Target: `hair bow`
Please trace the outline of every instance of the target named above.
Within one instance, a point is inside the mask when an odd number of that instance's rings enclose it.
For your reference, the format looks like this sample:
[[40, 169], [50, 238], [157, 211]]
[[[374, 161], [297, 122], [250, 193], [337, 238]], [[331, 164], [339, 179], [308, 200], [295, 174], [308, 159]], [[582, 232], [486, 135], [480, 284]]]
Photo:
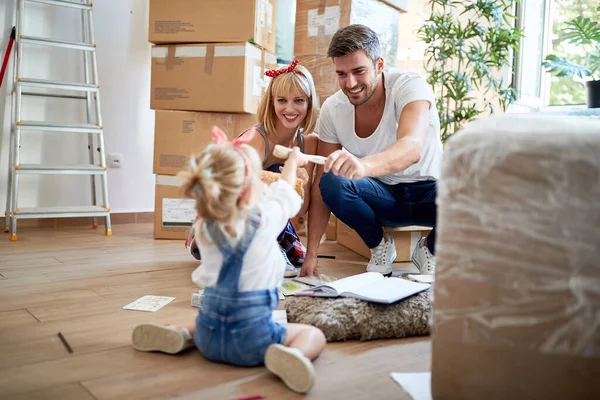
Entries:
[[[256, 132], [256, 128], [251, 128], [243, 134], [237, 138], [231, 141], [234, 147], [238, 147], [243, 144], [248, 144], [253, 138]], [[213, 143], [218, 144], [222, 144], [230, 142], [227, 136], [218, 126], [213, 126], [212, 131], [212, 139]]]
[[[244, 178], [242, 185], [242, 189], [238, 197], [238, 201], [246, 192], [248, 188], [249, 172], [249, 166], [248, 168], [249, 161], [247, 157], [243, 151], [238, 147], [244, 144], [248, 144], [253, 138], [256, 132], [256, 128], [253, 127], [240, 136], [235, 139], [231, 142], [235, 150], [239, 153], [243, 160], [244, 164], [245, 173]], [[216, 126], [213, 126], [212, 131], [212, 139], [213, 143], [218, 144], [222, 144], [229, 143], [229, 140], [226, 135], [221, 129]]]
[[274, 78], [282, 74], [286, 73], [293, 72], [298, 64], [299, 60], [294, 60], [287, 68], [283, 68], [278, 70], [269, 70], [265, 71], [265, 75]]

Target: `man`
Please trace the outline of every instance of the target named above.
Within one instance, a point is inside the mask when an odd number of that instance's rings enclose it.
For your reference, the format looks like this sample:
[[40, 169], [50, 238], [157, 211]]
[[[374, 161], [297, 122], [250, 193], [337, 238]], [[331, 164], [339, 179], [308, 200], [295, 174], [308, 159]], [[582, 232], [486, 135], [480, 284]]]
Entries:
[[317, 251], [331, 211], [337, 218], [356, 231], [371, 251], [371, 257], [366, 270], [390, 275], [396, 254], [394, 240], [389, 234], [384, 235], [383, 227], [417, 225], [434, 227], [428, 237], [420, 240], [412, 255], [412, 260], [422, 274], [433, 274], [435, 266], [434, 256], [436, 211], [436, 181], [439, 177], [443, 152], [438, 118], [433, 92], [423, 78], [416, 73], [385, 68], [376, 32], [363, 25], [351, 25], [337, 31], [331, 41], [327, 55], [333, 59], [341, 90], [326, 100], [322, 106], [318, 128], [318, 154], [328, 157], [325, 165], [317, 169], [308, 216], [308, 233], [307, 254], [300, 276], [318, 276]]

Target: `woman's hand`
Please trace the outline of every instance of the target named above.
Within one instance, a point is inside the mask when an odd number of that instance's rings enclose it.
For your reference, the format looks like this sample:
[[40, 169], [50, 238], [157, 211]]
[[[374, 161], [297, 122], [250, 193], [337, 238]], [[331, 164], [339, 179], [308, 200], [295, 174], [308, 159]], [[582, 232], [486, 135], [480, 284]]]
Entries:
[[308, 276], [309, 277], [313, 276], [319, 278], [318, 263], [318, 259], [316, 258], [306, 258], [302, 266], [300, 273], [300, 277]]
[[[303, 182], [303, 185], [307, 183], [309, 181], [309, 177], [308, 173], [305, 168], [299, 168], [297, 169], [297, 173], [296, 175], [297, 179]], [[281, 173], [283, 171], [283, 167], [281, 167], [279, 169]]]

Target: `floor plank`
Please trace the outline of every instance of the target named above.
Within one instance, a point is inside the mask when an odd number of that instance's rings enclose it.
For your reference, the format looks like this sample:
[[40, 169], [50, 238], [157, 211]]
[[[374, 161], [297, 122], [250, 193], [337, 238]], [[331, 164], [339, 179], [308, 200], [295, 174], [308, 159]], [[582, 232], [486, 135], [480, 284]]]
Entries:
[[29, 400], [33, 399], [38, 400], [55, 400], [59, 399], [78, 400], [95, 400], [95, 397], [91, 395], [89, 391], [80, 384], [76, 383], [74, 384], [68, 384], [27, 392], [15, 395], [11, 395], [11, 400]]
[[31, 313], [26, 310], [14, 310], [12, 311], [6, 311], [0, 312], [0, 330], [4, 330], [12, 328], [17, 328], [22, 329], [23, 326], [30, 325], [35, 325], [39, 323], [39, 322]]
[[122, 348], [81, 355], [75, 355], [57, 360], [0, 369], [0, 398], [5, 398], [31, 391], [42, 390], [52, 387], [76, 383], [98, 377], [114, 374], [122, 374], [138, 368], [143, 368], [165, 362], [165, 360], [153, 354], [138, 352], [128, 346]]

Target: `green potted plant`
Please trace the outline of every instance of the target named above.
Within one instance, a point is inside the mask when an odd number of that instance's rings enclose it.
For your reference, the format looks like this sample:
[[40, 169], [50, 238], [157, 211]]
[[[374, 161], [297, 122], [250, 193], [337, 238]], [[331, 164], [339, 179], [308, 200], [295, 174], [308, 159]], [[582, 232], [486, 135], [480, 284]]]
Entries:
[[[584, 47], [587, 53], [584, 63], [578, 64], [570, 61], [565, 57], [554, 54], [547, 55], [542, 64], [548, 72], [553, 74], [558, 77], [578, 77], [582, 79], [589, 78], [586, 82], [587, 92], [587, 104], [589, 108], [600, 108], [600, 24], [596, 21], [579, 16], [574, 19], [566, 22], [565, 27], [560, 39], [565, 40], [572, 44]], [[600, 12], [600, 7], [597, 8], [598, 12]]]
[[466, 0], [462, 1], [442, 0], [427, 0], [432, 12], [418, 31], [418, 37], [426, 44], [425, 53], [425, 68], [428, 75], [427, 80], [437, 97], [436, 105], [440, 119], [441, 137], [444, 142], [467, 123], [483, 115], [494, 113], [497, 108], [503, 111], [515, 100], [517, 93], [509, 79], [503, 79], [500, 72], [511, 66], [514, 50], [518, 49], [522, 32], [516, 25], [515, 16], [511, 14], [517, 0]]

